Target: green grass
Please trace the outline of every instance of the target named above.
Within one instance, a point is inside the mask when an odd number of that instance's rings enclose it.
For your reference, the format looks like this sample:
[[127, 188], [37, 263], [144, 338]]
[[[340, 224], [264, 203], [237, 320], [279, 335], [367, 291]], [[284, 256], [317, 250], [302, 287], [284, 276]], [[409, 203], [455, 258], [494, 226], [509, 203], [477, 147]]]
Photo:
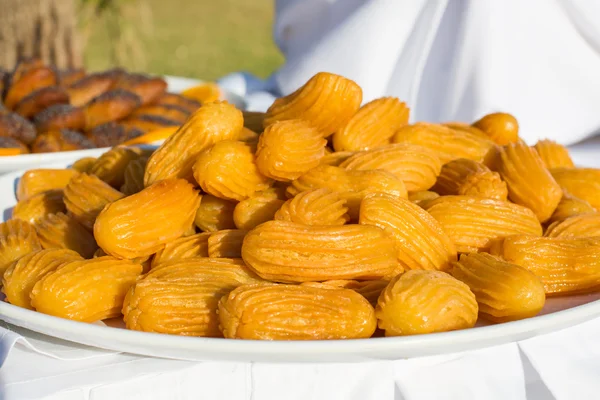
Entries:
[[[185, 76], [213, 80], [231, 72], [245, 70], [265, 78], [282, 64], [283, 58], [272, 40], [272, 25], [274, 6], [274, 0], [141, 0], [146, 2], [152, 13], [152, 24], [147, 36], [139, 32], [140, 20], [145, 16], [134, 8], [126, 13], [124, 26], [134, 29], [140, 52], [145, 60], [124, 57], [123, 68], [151, 73]], [[107, 69], [114, 66], [114, 61], [110, 56], [110, 38], [103, 24], [96, 24], [85, 47], [84, 59], [87, 68], [91, 70]]]

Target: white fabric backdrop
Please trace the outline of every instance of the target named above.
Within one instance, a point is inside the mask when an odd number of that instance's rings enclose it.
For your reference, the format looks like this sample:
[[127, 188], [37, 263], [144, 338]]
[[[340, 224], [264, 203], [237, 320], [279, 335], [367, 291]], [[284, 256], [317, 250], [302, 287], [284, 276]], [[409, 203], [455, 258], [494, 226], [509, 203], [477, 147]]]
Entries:
[[519, 121], [523, 137], [528, 143], [547, 137], [565, 144], [574, 143], [598, 131], [600, 122], [600, 2], [593, 0], [282, 0], [278, 0], [274, 36], [286, 57], [286, 64], [266, 82], [261, 82], [246, 74], [235, 74], [221, 80], [232, 90], [242, 95], [249, 95], [249, 106], [257, 111], [266, 109], [274, 97], [265, 92], [291, 93], [319, 70], [332, 72], [351, 78], [363, 87], [365, 102], [384, 95], [398, 96], [410, 106], [412, 121], [474, 121], [488, 112], [505, 111], [513, 113]]

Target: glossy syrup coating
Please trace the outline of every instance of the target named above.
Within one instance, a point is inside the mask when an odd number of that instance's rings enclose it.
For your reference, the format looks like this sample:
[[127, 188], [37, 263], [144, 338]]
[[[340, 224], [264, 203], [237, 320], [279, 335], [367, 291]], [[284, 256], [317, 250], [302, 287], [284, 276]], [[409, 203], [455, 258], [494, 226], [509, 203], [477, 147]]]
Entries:
[[412, 270], [395, 277], [382, 292], [378, 300], [376, 311], [379, 328], [384, 330], [386, 336], [399, 336], [451, 331], [473, 327], [477, 321], [478, 307], [475, 296], [466, 284], [441, 271]]
[[130, 288], [123, 305], [124, 320], [128, 329], [143, 331], [189, 336], [222, 337], [219, 327], [219, 317], [217, 313], [218, 300], [240, 285], [262, 282], [239, 259], [213, 258], [191, 258], [163, 263], [154, 268]]
[[454, 263], [451, 272], [452, 276], [468, 285], [471, 290], [475, 295], [479, 308], [479, 313], [483, 318], [496, 322], [504, 322], [518, 320], [535, 316], [541, 311], [545, 303], [545, 296], [544, 287], [540, 279], [532, 272], [522, 267], [504, 261], [500, 258], [486, 253], [472, 254], [462, 254], [459, 261]]
[[367, 195], [361, 203], [359, 223], [365, 225], [372, 225], [381, 228], [394, 239], [398, 260], [406, 269], [448, 270], [452, 262], [457, 260], [457, 252], [452, 239], [448, 236], [439, 222], [427, 212], [418, 206], [407, 200], [384, 194], [376, 193]]
[[242, 245], [242, 257], [248, 266], [264, 279], [279, 282], [302, 282], [335, 279], [354, 279], [373, 280], [392, 276], [403, 270], [397, 259], [393, 240], [380, 228], [368, 225], [310, 226], [284, 221], [269, 221], [248, 232]]
[[493, 241], [513, 235], [524, 234], [534, 236], [541, 236], [543, 232], [541, 224], [532, 211], [525, 207], [505, 201], [481, 198], [470, 196], [442, 196], [424, 204], [425, 210], [439, 222], [446, 233], [451, 237], [459, 253], [486, 251], [491, 246]]
[[256, 284], [240, 286], [219, 301], [219, 311], [220, 327], [225, 338], [271, 340], [306, 340], [349, 339], [368, 338], [375, 332], [376, 324], [373, 308], [364, 297], [352, 290], [341, 288], [327, 288], [299, 285]]
[[499, 254], [507, 261], [521, 266], [529, 270], [541, 279], [547, 295], [561, 295], [596, 292], [599, 288], [600, 270], [600, 241], [599, 237], [581, 238], [545, 238], [526, 236], [512, 236], [504, 239]]
[[403, 181], [408, 191], [414, 191], [427, 190], [433, 186], [440, 172], [442, 165], [440, 160], [436, 152], [428, 148], [422, 146], [407, 144], [390, 144], [370, 150], [359, 152], [349, 157], [338, 165], [341, 167], [350, 170], [384, 170], [393, 174], [398, 178]]
[[350, 151], [367, 150], [387, 144], [389, 144], [392, 137], [399, 128], [408, 123], [410, 110], [405, 103], [394, 97], [383, 97], [372, 101], [361, 107], [352, 118], [337, 131], [333, 136], [333, 146], [336, 151]]

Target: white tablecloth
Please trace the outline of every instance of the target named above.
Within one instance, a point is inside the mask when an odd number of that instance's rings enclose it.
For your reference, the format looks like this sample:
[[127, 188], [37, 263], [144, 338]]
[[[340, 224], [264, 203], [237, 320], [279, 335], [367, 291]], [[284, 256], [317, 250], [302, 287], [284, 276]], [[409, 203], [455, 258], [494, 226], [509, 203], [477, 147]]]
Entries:
[[68, 343], [11, 327], [23, 336], [13, 347], [0, 370], [1, 399], [8, 400], [50, 399], [97, 400], [207, 399], [232, 400], [328, 399], [393, 400], [449, 399], [456, 400], [476, 399], [497, 400], [597, 399], [600, 391], [600, 344], [597, 339], [600, 334], [600, 318], [565, 330], [516, 343], [459, 354], [405, 360], [347, 364], [285, 364], [209, 362], [199, 363], [142, 357], [79, 347], [75, 352]]

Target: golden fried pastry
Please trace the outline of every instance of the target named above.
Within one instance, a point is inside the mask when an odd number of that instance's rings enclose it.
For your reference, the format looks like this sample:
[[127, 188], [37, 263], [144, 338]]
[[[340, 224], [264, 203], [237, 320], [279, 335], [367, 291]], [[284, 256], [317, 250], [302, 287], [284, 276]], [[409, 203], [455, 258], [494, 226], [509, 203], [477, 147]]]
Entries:
[[494, 322], [504, 322], [518, 320], [535, 316], [541, 311], [545, 303], [545, 293], [543, 284], [537, 276], [528, 270], [515, 264], [508, 263], [497, 257], [484, 253], [474, 254], [462, 254], [459, 261], [455, 262], [451, 271], [452, 276], [468, 285], [471, 290], [475, 295], [479, 309], [479, 314], [484, 318]]
[[569, 238], [580, 238], [600, 236], [600, 213], [587, 213], [570, 217], [563, 220], [552, 223], [547, 229], [544, 236], [548, 237]]
[[18, 202], [23, 201], [35, 195], [46, 191], [58, 189], [63, 190], [72, 178], [73, 177], [80, 173], [72, 169], [34, 169], [25, 172], [18, 182], [17, 186], [16, 195]]
[[68, 249], [45, 249], [31, 252], [20, 258], [12, 264], [4, 273], [2, 281], [2, 290], [6, 296], [6, 300], [11, 304], [28, 309], [33, 309], [30, 297], [32, 291], [35, 284], [46, 276], [67, 263], [84, 259], [76, 252]]
[[219, 313], [220, 327], [225, 338], [271, 340], [313, 340], [369, 338], [376, 330], [376, 321], [373, 308], [365, 298], [353, 290], [333, 287], [329, 288], [299, 285], [256, 284], [240, 286], [219, 301]]
[[154, 268], [161, 264], [174, 261], [202, 257], [208, 257], [208, 240], [211, 234], [210, 232], [203, 232], [179, 238], [165, 244], [164, 247], [157, 251], [152, 260], [151, 266]]
[[124, 319], [127, 329], [190, 336], [221, 337], [217, 308], [219, 299], [240, 285], [262, 282], [247, 269], [241, 260], [225, 259], [193, 258], [161, 264], [132, 286], [125, 299], [123, 307]]
[[232, 229], [236, 228], [234, 221], [233, 215], [236, 205], [236, 203], [229, 201], [210, 195], [202, 195], [200, 203], [195, 216], [194, 222], [197, 227], [203, 231], [210, 232], [227, 229]]
[[[37, 311], [47, 314], [78, 321], [87, 322], [92, 322], [120, 316], [124, 298], [127, 292], [142, 272], [142, 266], [131, 261], [107, 256], [87, 260], [73, 261], [62, 266], [38, 281], [33, 288], [31, 295], [31, 304]], [[80, 293], [85, 293], [84, 297]]]
[[547, 295], [561, 295], [583, 293], [587, 293], [598, 290], [600, 286], [600, 238], [596, 237], [590, 238], [545, 238], [526, 236], [511, 236], [503, 240], [500, 255], [507, 261], [521, 266], [531, 271], [542, 280]]
[[274, 220], [288, 221], [312, 226], [345, 225], [350, 219], [348, 212], [347, 201], [341, 197], [339, 193], [330, 190], [326, 188], [321, 188], [300, 192], [292, 198], [286, 201], [275, 214]]
[[63, 190], [59, 189], [60, 190], [50, 190], [39, 193], [17, 203], [14, 208], [12, 214], [12, 219], [19, 219], [34, 224], [35, 222], [49, 214], [53, 214], [61, 212], [66, 212], [66, 208], [63, 199]]
[[384, 97], [372, 101], [361, 107], [352, 118], [333, 134], [333, 146], [336, 151], [350, 151], [367, 150], [390, 143], [391, 138], [399, 128], [408, 123], [410, 110], [405, 103], [394, 97]]
[[328, 286], [340, 288], [350, 289], [360, 294], [368, 300], [371, 305], [376, 306], [379, 297], [381, 293], [390, 282], [386, 280], [371, 280], [367, 281], [347, 280], [329, 280], [320, 283], [310, 282], [305, 282], [300, 285], [305, 286], [312, 286], [319, 287]]
[[7, 88], [4, 100], [5, 106], [9, 109], [14, 110], [18, 103], [23, 99], [37, 90], [45, 87], [57, 85], [57, 78], [56, 74], [51, 68], [44, 66], [40, 66], [29, 69], [18, 77], [14, 76], [11, 80], [10, 86]]
[[[194, 113], [201, 105], [201, 103], [192, 99], [187, 98], [179, 94], [168, 93], [164, 93], [156, 100], [157, 101], [153, 104], [163, 106], [173, 105], [186, 110], [188, 114]], [[262, 124], [261, 129], [262, 131]]]
[[405, 143], [423, 146], [435, 151], [443, 164], [459, 158], [466, 158], [481, 162], [484, 162], [489, 155], [496, 147], [491, 140], [462, 131], [454, 130], [445, 126], [441, 125], [420, 122], [415, 124], [403, 126], [396, 132], [392, 140], [393, 143]]
[[31, 252], [41, 250], [41, 245], [37, 234], [33, 225], [28, 222], [18, 219], [13, 219], [0, 224], [0, 277], [4, 274], [5, 270], [10, 266], [12, 262]]
[[302, 120], [286, 120], [273, 123], [260, 135], [256, 152], [256, 163], [261, 173], [270, 178], [280, 181], [291, 181], [319, 165], [321, 159], [324, 155], [324, 149], [327, 143], [320, 131], [313, 127], [309, 122]]
[[534, 147], [540, 156], [546, 168], [550, 169], [555, 168], [571, 168], [575, 166], [570, 156], [567, 148], [551, 140], [539, 140]]
[[93, 229], [96, 218], [105, 206], [124, 197], [124, 194], [114, 189], [96, 176], [83, 173], [73, 177], [64, 190], [64, 202], [69, 215], [86, 228], [91, 231]]
[[49, 86], [37, 90], [25, 97], [16, 104], [15, 108], [15, 112], [26, 118], [31, 118], [50, 106], [58, 104], [69, 104], [69, 99], [68, 94], [65, 89], [58, 86]]
[[95, 148], [95, 144], [82, 134], [81, 133], [65, 129], [48, 131], [37, 136], [37, 137], [31, 146], [32, 153], [40, 153], [66, 151]]
[[72, 165], [71, 168], [79, 172], [84, 173], [88, 173], [91, 169], [97, 159], [96, 157], [85, 157], [75, 161]]
[[353, 81], [338, 75], [325, 72], [320, 72], [315, 75], [304, 85], [293, 93], [275, 100], [266, 113], [263, 124], [265, 128], [277, 121], [293, 119], [303, 119], [308, 121], [315, 127], [320, 130], [324, 137], [330, 136], [348, 122], [358, 110], [362, 101], [362, 89]]
[[[272, 184], [272, 180], [260, 173], [255, 162], [254, 150], [252, 145], [239, 141], [226, 140], [217, 143], [199, 154], [193, 166], [193, 176], [204, 192], [226, 200], [239, 201], [249, 198], [257, 192], [267, 189]], [[151, 156], [149, 163], [153, 160]]]
[[108, 254], [117, 257], [130, 259], [152, 255], [162, 248], [165, 244], [182, 236], [192, 224], [200, 199], [197, 191], [186, 181], [179, 179], [170, 179], [157, 182], [138, 193], [113, 202], [107, 205], [98, 216], [94, 225], [94, 235], [100, 247]]
[[112, 147], [136, 138], [142, 136], [144, 132], [136, 128], [129, 127], [119, 122], [107, 122], [109, 123], [101, 124], [85, 134], [97, 147]]
[[451, 238], [445, 233], [441, 224], [428, 213], [408, 200], [384, 194], [374, 193], [366, 196], [361, 203], [359, 223], [365, 225], [372, 225], [381, 228], [394, 239], [396, 247], [398, 259], [405, 269], [448, 270], [452, 262], [457, 260], [457, 251]]
[[451, 128], [451, 129], [466, 132], [476, 136], [485, 137], [483, 138], [488, 138], [487, 134], [483, 131], [480, 129], [473, 126], [473, 125], [461, 122], [448, 122], [441, 125], [445, 126]]
[[368, 280], [388, 278], [402, 271], [402, 266], [398, 263], [393, 240], [380, 228], [368, 225], [318, 226], [310, 226], [284, 221], [269, 221], [248, 232], [242, 247], [242, 257], [245, 263], [263, 279], [279, 282], [302, 282], [335, 279], [355, 279]]
[[52, 105], [35, 115], [33, 119], [37, 132], [42, 133], [55, 130], [66, 129], [76, 131], [82, 131], [85, 127], [85, 114], [83, 109], [66, 104], [59, 104], [55, 105]]
[[478, 306], [475, 296], [466, 284], [441, 271], [412, 270], [395, 277], [381, 293], [375, 310], [379, 328], [385, 330], [385, 336], [400, 336], [450, 331], [471, 328], [475, 325], [478, 313]]
[[474, 127], [479, 129], [486, 133], [489, 138], [499, 145], [506, 145], [512, 143], [517, 143], [519, 139], [518, 132], [519, 134], [519, 127], [518, 122], [515, 117], [507, 113], [493, 113], [484, 116], [473, 124]]
[[403, 198], [407, 198], [407, 192], [404, 182], [389, 172], [380, 170], [348, 170], [338, 167], [324, 165], [320, 165], [293, 181], [287, 189], [288, 196], [292, 197], [303, 191], [312, 189], [325, 188], [340, 194], [341, 198], [346, 200], [351, 219], [356, 220], [358, 217], [360, 203], [367, 194], [377, 192], [386, 193]]
[[141, 100], [135, 93], [120, 89], [112, 89], [95, 98], [86, 105], [84, 110], [86, 117], [85, 131], [89, 131], [100, 125], [108, 122], [115, 121], [125, 118], [141, 105]]
[[249, 230], [263, 223], [273, 219], [276, 213], [285, 202], [285, 195], [284, 191], [276, 188], [270, 188], [256, 193], [251, 197], [240, 202], [235, 205], [233, 216], [233, 221], [238, 229]]
[[165, 93], [168, 85], [164, 79], [157, 77], [149, 77], [139, 74], [124, 74], [115, 84], [114, 88], [121, 89], [134, 93], [141, 99], [141, 104], [145, 105], [153, 103]]
[[465, 253], [481, 251], [486, 251], [491, 246], [493, 241], [509, 236], [523, 234], [535, 236], [542, 236], [542, 228], [539, 221], [531, 210], [525, 207], [505, 201], [466, 196], [442, 196], [424, 204], [424, 208], [439, 222], [444, 230], [454, 242], [458, 252]]
[[586, 214], [595, 213], [596, 209], [590, 205], [590, 203], [585, 200], [580, 199], [572, 195], [563, 189], [563, 195], [554, 212], [548, 222], [551, 223], [564, 220], [570, 217]]
[[325, 165], [338, 166], [346, 160], [358, 152], [343, 151], [345, 152], [328, 152], [329, 148], [325, 147], [325, 156], [321, 157], [320, 164]]
[[127, 167], [131, 161], [138, 159], [141, 156], [133, 149], [125, 147], [115, 147], [103, 154], [98, 158], [90, 169], [89, 173], [95, 175], [116, 189], [121, 187], [124, 183], [125, 179], [125, 172]]
[[160, 179], [175, 178], [183, 178], [195, 183], [192, 168], [199, 154], [219, 141], [228, 140], [236, 140], [240, 135], [243, 125], [242, 112], [226, 102], [207, 103], [199, 108], [181, 128], [166, 140], [153, 154], [148, 161], [144, 180], [146, 187]]
[[463, 195], [502, 200], [507, 200], [508, 192], [507, 186], [500, 176], [497, 172], [493, 172], [486, 166], [476, 161], [460, 158], [449, 162], [443, 165], [440, 173], [432, 190], [442, 195]]
[[208, 240], [208, 255], [212, 258], [241, 258], [241, 249], [244, 238], [248, 231], [237, 229], [231, 229], [229, 230], [224, 230], [212, 232]]
[[509, 200], [532, 209], [540, 221], [544, 222], [548, 220], [556, 208], [562, 197], [562, 189], [546, 168], [536, 150], [522, 143], [514, 143], [501, 148], [494, 162], [494, 168], [507, 183]]
[[35, 68], [43, 67], [44, 63], [40, 59], [36, 57], [24, 57], [19, 60], [15, 66], [12, 72], [7, 77], [7, 82], [10, 86], [11, 81], [15, 82], [19, 80], [28, 72]]
[[180, 125], [186, 121], [190, 114], [187, 110], [179, 106], [175, 105], [149, 105], [138, 108], [131, 115], [132, 117], [147, 116], [156, 116], [160, 117], [176, 122]]
[[122, 193], [128, 196], [139, 192], [144, 189], [144, 183], [143, 181], [145, 168], [148, 160], [144, 157], [140, 157], [140, 158], [130, 161], [127, 166], [125, 170], [124, 177], [124, 182], [120, 189]]
[[597, 210], [600, 210], [600, 169], [588, 168], [556, 168], [550, 170], [551, 174], [559, 185], [574, 196], [587, 202]]
[[34, 126], [27, 120], [15, 113], [0, 113], [0, 137], [9, 137], [17, 140], [27, 145], [31, 144], [36, 139], [36, 131]]
[[432, 191], [417, 191], [415, 192], [409, 192], [408, 195], [408, 199], [415, 204], [422, 207], [427, 202], [431, 200], [433, 200], [441, 196], [437, 193]]
[[111, 89], [122, 74], [123, 72], [119, 70], [113, 70], [109, 71], [91, 74], [87, 75], [69, 86], [67, 90], [69, 94], [71, 105], [78, 107], [83, 106], [95, 98]]
[[14, 155], [25, 154], [29, 153], [29, 149], [24, 143], [18, 140], [11, 137], [0, 136], [0, 155], [5, 156]]
[[426, 147], [408, 144], [393, 144], [383, 146], [367, 151], [358, 152], [339, 164], [340, 167], [350, 170], [374, 170], [378, 169], [387, 171], [393, 174], [398, 178], [403, 181], [408, 191], [417, 191], [426, 190], [432, 187], [436, 180], [442, 166], [439, 158], [434, 151]]
[[92, 258], [98, 247], [92, 234], [82, 225], [72, 217], [60, 212], [55, 214], [48, 214], [36, 221], [35, 228], [41, 244], [44, 249], [57, 248], [68, 249], [78, 252], [84, 259]]
[[71, 69], [66, 69], [58, 71], [58, 79], [60, 86], [67, 88], [86, 76], [86, 71], [82, 68], [69, 68]]
[[142, 115], [138, 116], [132, 116], [120, 121], [118, 123], [128, 129], [136, 129], [141, 131], [145, 133], [150, 132], [161, 129], [181, 126], [181, 123], [161, 116], [151, 115]]

